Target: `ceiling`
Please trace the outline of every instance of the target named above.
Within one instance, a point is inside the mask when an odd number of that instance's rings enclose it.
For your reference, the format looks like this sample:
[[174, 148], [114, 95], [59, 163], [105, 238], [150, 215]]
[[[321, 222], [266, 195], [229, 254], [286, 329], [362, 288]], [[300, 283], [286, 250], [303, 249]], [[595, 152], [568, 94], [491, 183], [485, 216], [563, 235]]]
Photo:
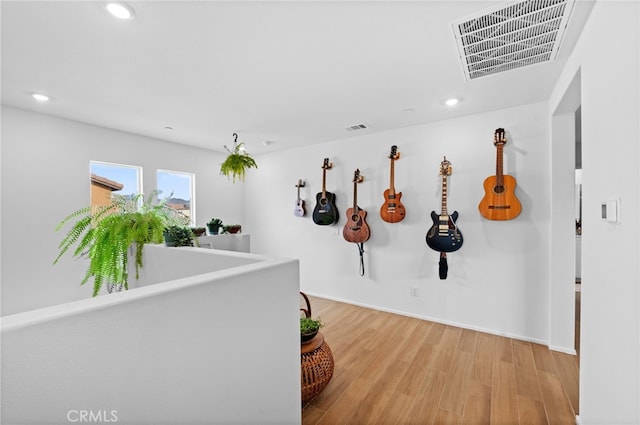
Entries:
[[[136, 13], [135, 20], [117, 20], [106, 12], [104, 2], [68, 1], [2, 1], [2, 104], [170, 141], [220, 151], [233, 144], [232, 133], [238, 133], [252, 155], [286, 149], [547, 100], [591, 8], [592, 1], [576, 1], [557, 60], [466, 81], [451, 23], [505, 2], [504, 1], [288, 1], [227, 2], [207, 1], [129, 1]], [[31, 98], [32, 92], [41, 92], [51, 97], [50, 102], [40, 103]], [[444, 105], [444, 101], [454, 96], [462, 100], [455, 108]], [[366, 129], [349, 132], [346, 127], [365, 123]]]

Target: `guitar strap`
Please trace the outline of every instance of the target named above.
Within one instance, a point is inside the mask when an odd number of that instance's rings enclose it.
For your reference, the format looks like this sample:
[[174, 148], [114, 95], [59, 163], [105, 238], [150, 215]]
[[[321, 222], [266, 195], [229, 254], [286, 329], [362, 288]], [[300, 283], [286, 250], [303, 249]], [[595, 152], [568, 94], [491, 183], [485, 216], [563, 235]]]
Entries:
[[362, 242], [360, 243], [356, 243], [357, 246], [359, 251], [360, 259], [360, 276], [364, 276], [365, 272], [364, 259], [363, 253], [364, 255], [364, 243]]
[[447, 262], [446, 253], [441, 251], [440, 255], [439, 268], [439, 276], [441, 280], [443, 280], [447, 278], [448, 266]]

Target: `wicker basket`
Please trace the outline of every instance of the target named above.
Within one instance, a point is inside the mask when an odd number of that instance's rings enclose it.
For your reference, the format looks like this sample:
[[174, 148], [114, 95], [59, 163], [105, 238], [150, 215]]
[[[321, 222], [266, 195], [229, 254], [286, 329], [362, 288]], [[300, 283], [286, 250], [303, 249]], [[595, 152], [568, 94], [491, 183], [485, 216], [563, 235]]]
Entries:
[[333, 375], [334, 367], [334, 362], [332, 353], [330, 347], [326, 343], [322, 334], [318, 333], [310, 343], [301, 346], [301, 381], [302, 405], [306, 404], [323, 391], [330, 381]]

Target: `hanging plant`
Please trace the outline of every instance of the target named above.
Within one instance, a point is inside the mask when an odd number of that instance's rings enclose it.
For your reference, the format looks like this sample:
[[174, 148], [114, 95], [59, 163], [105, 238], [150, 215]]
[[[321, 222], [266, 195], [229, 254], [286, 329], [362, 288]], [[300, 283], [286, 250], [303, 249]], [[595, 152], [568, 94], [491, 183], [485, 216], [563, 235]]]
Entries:
[[153, 202], [158, 192], [154, 192], [145, 200], [142, 194], [134, 195], [130, 198], [115, 195], [111, 204], [104, 206], [87, 206], [70, 214], [57, 225], [56, 231], [76, 220], [59, 245], [59, 253], [54, 261], [55, 265], [66, 252], [76, 245], [75, 250], [70, 251], [74, 257], [85, 257], [89, 259], [89, 266], [81, 284], [85, 284], [93, 276], [93, 296], [97, 296], [104, 283], [128, 289], [128, 248], [135, 244], [135, 260], [136, 280], [139, 276], [139, 269], [142, 265], [142, 249], [146, 243], [163, 243], [163, 233], [169, 225], [185, 225], [187, 221], [186, 217], [182, 216], [167, 205], [167, 199], [157, 202]]
[[244, 142], [238, 143], [237, 140], [238, 135], [234, 132], [234, 144], [233, 149], [229, 149], [225, 144], [224, 148], [229, 152], [229, 155], [221, 165], [220, 172], [221, 174], [226, 176], [235, 183], [237, 177], [242, 181], [245, 180], [246, 173], [249, 168], [258, 168], [254, 159], [248, 154], [244, 148]]

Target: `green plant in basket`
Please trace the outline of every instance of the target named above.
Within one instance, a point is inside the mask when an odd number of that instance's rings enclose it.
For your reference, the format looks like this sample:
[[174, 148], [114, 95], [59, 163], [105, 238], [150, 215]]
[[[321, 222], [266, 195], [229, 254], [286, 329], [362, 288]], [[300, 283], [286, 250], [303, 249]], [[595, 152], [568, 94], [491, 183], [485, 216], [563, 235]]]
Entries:
[[300, 317], [300, 329], [301, 341], [304, 343], [309, 341], [316, 335], [320, 328], [324, 325], [319, 316], [316, 320], [309, 317]]
[[70, 214], [61, 221], [56, 228], [56, 232], [72, 221], [76, 220], [59, 245], [59, 253], [54, 261], [55, 265], [66, 252], [76, 245], [72, 252], [74, 257], [85, 257], [89, 259], [89, 267], [80, 284], [84, 284], [93, 276], [93, 296], [97, 296], [104, 283], [115, 285], [128, 289], [128, 248], [135, 244], [135, 256], [136, 280], [139, 276], [139, 269], [142, 265], [142, 251], [145, 243], [162, 243], [164, 239], [163, 233], [168, 226], [174, 225], [185, 226], [189, 219], [168, 206], [165, 200], [153, 202], [158, 192], [154, 192], [145, 200], [143, 194], [133, 195], [129, 198], [115, 194], [110, 205], [102, 206], [90, 206], [82, 208]]
[[244, 182], [247, 170], [251, 168], [258, 168], [255, 160], [244, 150], [244, 142], [237, 143], [237, 139], [238, 135], [234, 132], [233, 136], [235, 137], [233, 149], [229, 149], [225, 144], [225, 148], [229, 153], [229, 155], [221, 165], [220, 173], [232, 179], [235, 184], [236, 178], [238, 178]]

